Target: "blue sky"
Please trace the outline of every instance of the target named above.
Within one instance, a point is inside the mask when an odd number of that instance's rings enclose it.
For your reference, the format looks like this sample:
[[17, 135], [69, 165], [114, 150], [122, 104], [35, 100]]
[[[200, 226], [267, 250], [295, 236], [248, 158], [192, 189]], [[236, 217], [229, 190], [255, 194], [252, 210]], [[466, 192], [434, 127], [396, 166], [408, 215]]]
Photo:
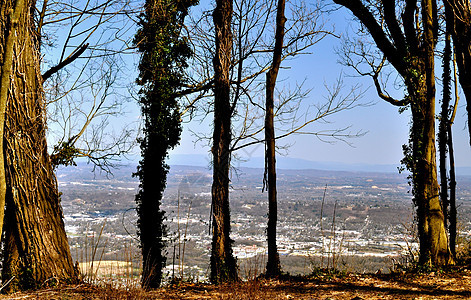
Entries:
[[[351, 126], [351, 130], [368, 132], [362, 137], [349, 140], [351, 145], [339, 142], [333, 144], [322, 142], [315, 137], [306, 135], [291, 136], [278, 143], [291, 145], [287, 154], [290, 157], [322, 162], [337, 162], [355, 164], [398, 164], [402, 157], [402, 144], [407, 143], [410, 117], [408, 112], [399, 115], [397, 108], [379, 99], [374, 89], [370, 78], [357, 77], [353, 70], [342, 66], [338, 63], [339, 57], [335, 50], [340, 44], [340, 39], [329, 36], [308, 50], [312, 54], [297, 56], [295, 59], [283, 62], [277, 87], [287, 84], [292, 86], [304, 81], [304, 86], [313, 90], [303, 104], [306, 106], [323, 102], [327, 94], [324, 85], [332, 85], [342, 73], [346, 90], [359, 83], [366, 92], [360, 102], [374, 104], [369, 106], [341, 112], [329, 119], [329, 125], [314, 124], [310, 129], [314, 131], [321, 129], [333, 129]], [[212, 116], [208, 116], [204, 122], [193, 121], [185, 124], [180, 145], [170, 152], [170, 156], [178, 154], [199, 154], [208, 155], [210, 148], [204, 143], [195, 143], [196, 138], [191, 135], [190, 129], [211, 135], [212, 128], [211, 124]], [[471, 147], [469, 147], [465, 119], [464, 96], [461, 95], [461, 101], [454, 127], [454, 134], [456, 161], [457, 166], [471, 166]], [[128, 126], [136, 126], [140, 117], [140, 112], [135, 99], [129, 99], [124, 108], [126, 115], [110, 119], [110, 131], [119, 132], [120, 128]], [[355, 25], [350, 22], [351, 17], [345, 9], [340, 9], [328, 17], [327, 29], [334, 27], [337, 35], [343, 35]], [[120, 94], [125, 94], [129, 85], [133, 84], [137, 75], [138, 56], [130, 54], [123, 58], [126, 62], [126, 69], [122, 70], [121, 79]], [[245, 159], [263, 156], [263, 146], [259, 145], [241, 150], [237, 154]], [[198, 12], [212, 1], [202, 0], [200, 6], [192, 10]], [[130, 28], [126, 33], [131, 37], [135, 32]], [[437, 102], [442, 92], [437, 89]], [[136, 155], [129, 156], [133, 159], [139, 155], [136, 147]], [[49, 140], [50, 146], [54, 144], [50, 135]], [[59, 47], [51, 49], [58, 52]], [[264, 123], [262, 118], [258, 123]], [[56, 127], [51, 123], [50, 128]], [[58, 38], [58, 45], [62, 40]]]
[[[401, 145], [407, 143], [408, 137], [410, 114], [406, 111], [400, 115], [397, 108], [379, 99], [374, 89], [370, 78], [351, 77], [355, 74], [353, 70], [342, 66], [338, 63], [339, 57], [335, 50], [340, 44], [340, 40], [332, 37], [327, 37], [310, 49], [311, 54], [297, 57], [293, 60], [283, 63], [281, 67], [290, 67], [280, 73], [279, 78], [292, 83], [305, 81], [305, 86], [313, 89], [307, 100], [307, 104], [322, 101], [325, 94], [324, 84], [331, 85], [343, 73], [346, 89], [358, 83], [366, 90], [361, 102], [374, 104], [370, 106], [357, 108], [339, 113], [330, 119], [332, 128], [339, 128], [352, 125], [352, 131], [368, 131], [365, 136], [349, 140], [351, 146], [341, 142], [332, 144], [319, 141], [315, 136], [291, 136], [280, 142], [291, 144], [288, 155], [290, 157], [325, 162], [359, 163], [372, 164], [398, 164], [403, 155]], [[465, 120], [464, 96], [460, 94], [461, 100], [454, 127], [455, 154], [457, 166], [471, 166], [471, 150], [469, 146]], [[201, 125], [194, 122], [185, 125], [181, 144], [169, 154], [207, 154], [210, 148], [200, 144], [194, 144], [195, 138], [189, 133], [189, 128], [198, 131], [210, 132], [211, 129], [207, 121]], [[346, 10], [342, 9], [329, 17], [331, 26], [335, 26], [337, 34], [344, 34], [350, 26], [350, 15]], [[259, 146], [239, 152], [240, 156], [246, 158], [263, 156], [263, 147]], [[437, 104], [441, 94], [437, 86]]]

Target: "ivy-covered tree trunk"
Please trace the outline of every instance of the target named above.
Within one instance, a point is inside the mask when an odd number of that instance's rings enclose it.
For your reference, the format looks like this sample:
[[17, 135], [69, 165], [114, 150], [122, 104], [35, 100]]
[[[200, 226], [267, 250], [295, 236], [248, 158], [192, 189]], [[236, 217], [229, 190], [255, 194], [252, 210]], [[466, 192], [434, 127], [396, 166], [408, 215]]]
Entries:
[[165, 246], [166, 228], [164, 224], [164, 213], [160, 206], [169, 168], [165, 161], [169, 150], [178, 144], [181, 131], [179, 107], [176, 96], [177, 91], [182, 87], [184, 70], [187, 66], [186, 59], [191, 55], [191, 51], [185, 40], [181, 35], [184, 20], [190, 6], [197, 2], [192, 0], [175, 1], [165, 0], [147, 0], [145, 4], [145, 11], [140, 18], [140, 28], [135, 38], [135, 42], [142, 56], [139, 66], [140, 73], [137, 81], [142, 87], [140, 91], [140, 100], [141, 108], [144, 119], [144, 136], [140, 141], [142, 157], [136, 174], [140, 180], [140, 189], [136, 197], [139, 234], [143, 259], [142, 287], [146, 289], [159, 288], [162, 278], [162, 270], [165, 265]]
[[236, 261], [232, 252], [232, 241], [230, 237], [229, 179], [231, 130], [230, 80], [230, 74], [232, 43], [232, 35], [231, 24], [233, 9], [232, 0], [217, 0], [213, 15], [215, 30], [216, 43], [215, 56], [213, 60], [214, 70], [214, 124], [212, 153], [213, 157], [212, 211], [212, 248], [210, 262], [211, 266], [210, 281], [214, 283], [219, 283], [237, 280], [238, 276]]
[[421, 74], [426, 78], [418, 77], [416, 87], [424, 91], [423, 95], [419, 95], [412, 104], [412, 135], [414, 140], [413, 149], [413, 157], [415, 161], [414, 175], [414, 198], [416, 202], [419, 231], [420, 251], [419, 263], [423, 265], [444, 266], [452, 261], [445, 224], [444, 216], [439, 196], [439, 189], [437, 173], [435, 137], [435, 75], [434, 56], [435, 47], [438, 36], [438, 23], [436, 14], [437, 6], [436, 2], [431, 0], [422, 1], [421, 11], [423, 26], [423, 46], [422, 59], [424, 70]]
[[412, 157], [414, 161], [412, 171], [413, 175], [413, 188], [414, 202], [417, 208], [417, 214], [420, 252], [419, 263], [424, 266], [429, 265], [438, 266], [447, 265], [451, 260], [442, 207], [439, 196], [439, 190], [437, 174], [435, 139], [435, 103], [423, 93], [422, 97], [418, 96], [412, 105], [412, 120], [411, 137], [413, 150]]
[[[423, 266], [439, 266], [446, 265], [452, 262], [449, 248], [442, 203], [439, 196], [439, 188], [437, 172], [435, 137], [435, 84], [433, 55], [424, 55], [411, 62], [411, 76], [407, 77], [409, 95], [411, 100], [412, 122], [410, 133], [410, 146], [406, 152], [404, 161], [411, 172], [413, 187], [413, 200], [417, 210], [417, 222], [419, 238], [419, 264]], [[429, 54], [433, 53], [433, 44], [431, 48]]]
[[[166, 142], [155, 135], [150, 134], [141, 140], [141, 145], [142, 157], [137, 173], [141, 181], [139, 193], [136, 195], [139, 235], [143, 262], [141, 282], [142, 287], [146, 289], [159, 288], [162, 277], [162, 270], [165, 266], [166, 260], [164, 252], [165, 247], [166, 227], [164, 224], [164, 212], [160, 208], [163, 190], [165, 189], [168, 166], [164, 163], [166, 156], [166, 152], [158, 148]], [[146, 150], [148, 149], [155, 149], [151, 152]]]
[[[34, 288], [59, 282], [69, 282], [77, 280], [77, 272], [74, 268], [64, 227], [62, 210], [56, 181], [47, 150], [45, 127], [45, 104], [42, 86], [42, 78], [40, 72], [39, 37], [35, 30], [34, 13], [35, 1], [23, 0], [3, 1], [0, 5], [1, 49], [5, 49], [5, 43], [9, 30], [9, 13], [12, 8], [16, 13], [19, 9], [19, 18], [16, 29], [16, 39], [13, 45], [12, 56], [13, 60], [6, 108], [4, 140], [4, 147], [6, 178], [6, 208], [4, 232], [5, 242], [3, 253], [4, 260], [2, 274], [3, 282], [15, 278], [4, 290], [9, 291]], [[5, 52], [1, 52], [2, 60], [6, 61]]]

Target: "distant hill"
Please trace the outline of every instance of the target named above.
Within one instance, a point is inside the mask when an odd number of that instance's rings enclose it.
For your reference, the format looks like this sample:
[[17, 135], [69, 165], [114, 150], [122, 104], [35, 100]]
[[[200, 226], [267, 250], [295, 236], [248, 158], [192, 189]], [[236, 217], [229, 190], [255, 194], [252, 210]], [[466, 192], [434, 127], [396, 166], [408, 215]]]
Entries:
[[[284, 173], [296, 175], [302, 170], [302, 174], [309, 174], [309, 176], [335, 176], [348, 177], [355, 176], [355, 173], [369, 173], [384, 174], [388, 176], [394, 175], [398, 175], [397, 166], [393, 165], [377, 165], [355, 164], [316, 162], [300, 159], [281, 157], [277, 161], [278, 169]], [[138, 182], [137, 178], [131, 175], [136, 172], [137, 167], [137, 163], [133, 162], [122, 163], [112, 170], [112, 174], [109, 174], [96, 168], [94, 172], [94, 165], [83, 162], [79, 162], [77, 166], [59, 167], [57, 171], [57, 175], [58, 181], [76, 181], [99, 180], [109, 180], [125, 182]], [[180, 155], [170, 159], [170, 173], [181, 172], [196, 171], [210, 175], [212, 173], [210, 163], [203, 155]], [[254, 158], [247, 162], [237, 161], [234, 163], [235, 171], [234, 175], [247, 174], [245, 175], [263, 174], [263, 158]], [[457, 169], [457, 176], [464, 177], [471, 177], [471, 167], [461, 167]], [[403, 174], [398, 177], [406, 176]]]
[[110, 170], [112, 174], [107, 173], [99, 168], [94, 168], [95, 165], [84, 162], [78, 162], [76, 166], [67, 166], [69, 167], [60, 166], [56, 171], [58, 181], [78, 181], [101, 180], [110, 180], [128, 182], [133, 181], [137, 181], [139, 180], [131, 175], [136, 172], [137, 168], [137, 163], [123, 163]]
[[[351, 164], [339, 162], [319, 162], [296, 158], [277, 156], [277, 169], [291, 169], [295, 170], [306, 169], [324, 170], [333, 171], [366, 172], [377, 172], [398, 173], [399, 162], [396, 164]], [[171, 165], [181, 165], [205, 167], [210, 167], [211, 159], [209, 155], [191, 154], [178, 154], [170, 156], [169, 163]], [[237, 168], [243, 167], [250, 168], [264, 168], [264, 157], [253, 157], [248, 160], [233, 160], [233, 166]], [[457, 175], [464, 176], [471, 176], [471, 167], [458, 167], [456, 170]]]

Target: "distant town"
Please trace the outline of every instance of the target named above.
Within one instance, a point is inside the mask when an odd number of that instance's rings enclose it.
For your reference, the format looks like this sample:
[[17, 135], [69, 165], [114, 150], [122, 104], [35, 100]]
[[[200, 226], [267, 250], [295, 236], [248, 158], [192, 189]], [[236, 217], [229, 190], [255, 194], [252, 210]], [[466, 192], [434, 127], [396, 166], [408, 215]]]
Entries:
[[[289, 170], [279, 169], [278, 174], [278, 246], [283, 270], [292, 274], [307, 274], [318, 268], [333, 268], [346, 271], [367, 272], [385, 272], [412, 259], [417, 249], [414, 230], [414, 210], [407, 175], [395, 173], [306, 170]], [[122, 262], [132, 266], [130, 270], [138, 275], [140, 265], [134, 197], [138, 189], [138, 180], [132, 176], [136, 166], [122, 166], [111, 175], [93, 171], [91, 166], [80, 163], [78, 167], [61, 168], [58, 173], [59, 189], [62, 193], [62, 203], [66, 227], [73, 258], [83, 265], [90, 267], [92, 261], [102, 261]], [[168, 232], [167, 264], [166, 271], [167, 278], [183, 278], [201, 281], [207, 280], [211, 242], [210, 226], [211, 194], [211, 171], [207, 167], [171, 166], [162, 208], [166, 211]], [[232, 171], [231, 192], [231, 224], [234, 253], [238, 260], [240, 274], [244, 277], [255, 276], [265, 268], [266, 254], [267, 193], [263, 191], [263, 169], [241, 168]], [[458, 177], [457, 202], [459, 209], [459, 238], [471, 238], [471, 176]]]

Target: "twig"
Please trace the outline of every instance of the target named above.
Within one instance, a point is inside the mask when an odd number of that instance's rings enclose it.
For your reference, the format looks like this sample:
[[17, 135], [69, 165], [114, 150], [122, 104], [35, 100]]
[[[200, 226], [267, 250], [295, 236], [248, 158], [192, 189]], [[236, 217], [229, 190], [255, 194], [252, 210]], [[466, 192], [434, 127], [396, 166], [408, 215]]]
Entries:
[[2, 288], [5, 288], [15, 277], [14, 275], [12, 278], [8, 280], [5, 284], [0, 287], [0, 291], [4, 289]]

